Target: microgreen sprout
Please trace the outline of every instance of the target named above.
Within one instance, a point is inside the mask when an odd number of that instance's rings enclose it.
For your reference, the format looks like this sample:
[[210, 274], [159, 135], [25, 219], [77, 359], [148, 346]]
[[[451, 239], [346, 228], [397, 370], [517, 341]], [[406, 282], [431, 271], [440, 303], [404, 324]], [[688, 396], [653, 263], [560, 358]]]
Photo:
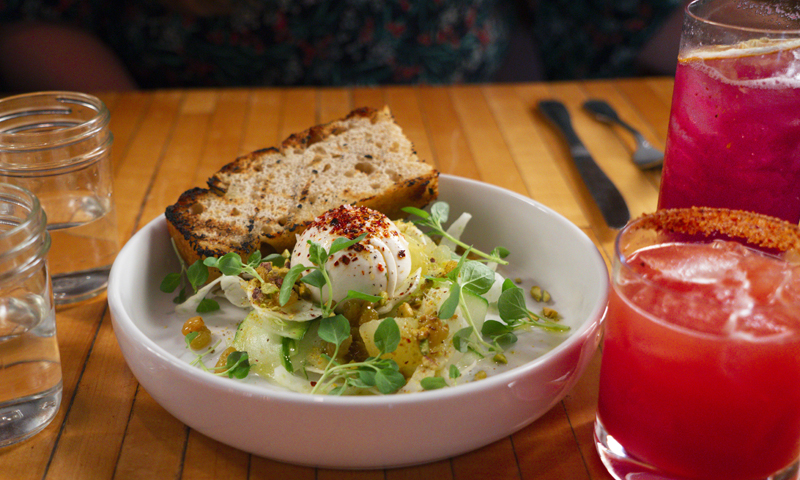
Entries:
[[340, 364], [335, 360], [342, 344], [350, 335], [350, 325], [347, 319], [341, 315], [337, 315], [321, 319], [318, 334], [325, 341], [335, 345], [334, 353], [331, 357], [325, 356], [329, 362], [310, 393], [315, 393], [330, 387], [327, 393], [335, 395], [341, 395], [349, 388], [374, 389], [383, 394], [393, 393], [405, 385], [405, 377], [400, 373], [397, 363], [391, 359], [381, 358], [383, 355], [394, 352], [399, 344], [401, 337], [398, 325], [394, 319], [390, 317], [383, 320], [375, 331], [374, 336], [374, 342], [380, 353], [375, 357], [370, 357], [362, 362], [356, 362], [345, 364]]
[[255, 269], [262, 263], [262, 253], [257, 250], [249, 256], [247, 263], [242, 262], [240, 255], [234, 252], [229, 252], [218, 258], [214, 257], [208, 257], [203, 260], [203, 264], [207, 267], [218, 268], [223, 275], [233, 276], [237, 276], [243, 273], [246, 273], [257, 279], [263, 284], [266, 282], [260, 276]]
[[[353, 239], [341, 237], [335, 239], [328, 250], [319, 244], [309, 240], [309, 258], [313, 266], [309, 267], [301, 264], [292, 266], [284, 277], [279, 296], [279, 304], [284, 306], [290, 297], [293, 285], [299, 280], [321, 290], [327, 286], [327, 300], [320, 305], [323, 311], [323, 317], [331, 317], [333, 310], [333, 288], [325, 265], [330, 256], [359, 242], [367, 236], [366, 232]], [[376, 302], [381, 298], [353, 291], [349, 291], [345, 298], [341, 299], [339, 303], [355, 298]], [[310, 272], [302, 276], [308, 269]]]
[[[230, 378], [244, 379], [249, 373], [250, 366], [247, 352], [234, 351], [230, 353], [227, 358], [225, 367], [221, 370], [218, 368], [210, 369], [203, 363], [203, 359], [208, 355], [214, 352], [221, 342], [221, 339], [203, 353], [195, 354], [196, 358], [189, 364], [192, 366], [198, 366], [204, 371], [219, 376], [227, 376]], [[185, 336], [186, 338], [187, 349], [192, 339], [196, 336], [197, 332], [191, 332]]]
[[[181, 271], [167, 274], [160, 284], [160, 290], [166, 293], [172, 293], [182, 285], [184, 274], [195, 296], [209, 278], [209, 267], [218, 268], [223, 274], [237, 276], [246, 273], [258, 279], [263, 285], [264, 281], [255, 270], [263, 261], [269, 261], [278, 266], [282, 266], [286, 259], [278, 254], [272, 254], [263, 259], [260, 251], [255, 251], [250, 256], [247, 263], [242, 263], [241, 258], [237, 253], [230, 252], [218, 258], [214, 257], [208, 257], [202, 260], [197, 260], [191, 265], [187, 267], [179, 254], [178, 258], [181, 266]], [[199, 314], [219, 310], [220, 306], [215, 300], [208, 298], [202, 298], [195, 309]], [[183, 286], [178, 295], [173, 301], [179, 304], [188, 300], [186, 286]]]
[[181, 267], [180, 272], [173, 272], [166, 275], [159, 286], [160, 290], [165, 293], [173, 293], [178, 287], [182, 287], [178, 294], [173, 300], [174, 303], [183, 303], [187, 297], [186, 285], [182, 285], [183, 283], [184, 273], [193, 293], [197, 293], [198, 289], [208, 280], [208, 269], [204, 267], [199, 260], [191, 265], [187, 267], [181, 256], [177, 252], [177, 248], [173, 239], [172, 246], [175, 251]]
[[[466, 304], [463, 291], [468, 290], [472, 293], [480, 296], [489, 291], [495, 280], [494, 272], [487, 266], [480, 262], [466, 259], [471, 250], [468, 246], [467, 249], [460, 258], [456, 267], [447, 273], [446, 277], [450, 282], [449, 296], [441, 305], [438, 315], [441, 319], [451, 318], [455, 313], [457, 307], [461, 307], [461, 312], [469, 325], [468, 332], [464, 329], [456, 333], [453, 341], [456, 349], [463, 352], [468, 350], [469, 342], [465, 343], [463, 349], [459, 348], [460, 344], [469, 340], [473, 333], [479, 331]], [[478, 348], [471, 348], [476, 354], [480, 352], [481, 347], [492, 351], [497, 350], [495, 346], [483, 340], [477, 333], [475, 337]]]
[[513, 330], [528, 327], [537, 327], [558, 332], [568, 331], [570, 327], [553, 321], [543, 316], [536, 314], [528, 309], [524, 300], [523, 290], [515, 285], [510, 279], [506, 279], [502, 286], [502, 292], [498, 300], [498, 309], [500, 317], [505, 323], [492, 320], [488, 320], [483, 324], [482, 335], [492, 339], [495, 344], [504, 349], [518, 340]]
[[[433, 390], [442, 388], [448, 386], [446, 379], [442, 377], [435, 376], [433, 377], [429, 377], [423, 378], [420, 382], [420, 386], [425, 390]], [[448, 375], [454, 386], [459, 377], [461, 376], [461, 372], [456, 365], [451, 364], [448, 371]]]
[[[430, 213], [415, 207], [404, 207], [402, 211], [416, 216], [420, 218], [412, 221], [417, 225], [427, 227], [431, 229], [427, 234], [445, 237], [457, 245], [465, 249], [470, 249], [470, 246], [448, 234], [442, 224], [447, 221], [449, 214], [449, 205], [444, 202], [440, 201], [434, 203], [430, 209]], [[508, 262], [502, 259], [509, 255], [509, 250], [502, 247], [496, 247], [489, 255], [483, 252], [472, 248], [472, 252], [476, 255], [490, 262], [506, 265]]]

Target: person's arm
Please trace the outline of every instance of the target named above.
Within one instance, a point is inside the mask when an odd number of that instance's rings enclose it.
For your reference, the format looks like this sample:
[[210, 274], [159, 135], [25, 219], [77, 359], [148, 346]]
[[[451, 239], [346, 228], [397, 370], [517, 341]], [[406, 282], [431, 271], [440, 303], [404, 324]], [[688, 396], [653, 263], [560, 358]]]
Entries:
[[97, 91], [118, 91], [136, 89], [137, 85], [125, 66], [109, 47], [92, 34], [70, 26], [39, 22], [23, 22], [11, 24], [0, 25], [0, 81], [3, 89], [9, 92], [21, 92], [46, 90]]

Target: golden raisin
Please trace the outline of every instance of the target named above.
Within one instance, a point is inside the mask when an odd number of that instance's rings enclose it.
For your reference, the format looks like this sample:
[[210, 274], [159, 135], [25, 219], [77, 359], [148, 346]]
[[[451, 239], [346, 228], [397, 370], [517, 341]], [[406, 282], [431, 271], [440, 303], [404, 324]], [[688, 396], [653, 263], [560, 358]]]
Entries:
[[229, 355], [236, 350], [232, 347], [227, 347], [221, 354], [215, 366], [218, 371], [222, 371], [226, 369], [227, 361]]
[[211, 342], [211, 332], [206, 328], [203, 330], [197, 331], [198, 334], [191, 341], [189, 345], [193, 350], [199, 350], [204, 348], [208, 346]]
[[196, 316], [191, 318], [190, 318], [184, 323], [182, 327], [181, 332], [184, 336], [192, 332], [200, 331], [207, 328], [201, 316]]
[[370, 321], [378, 319], [378, 314], [374, 308], [373, 303], [365, 303], [362, 308], [359, 317], [359, 326]]

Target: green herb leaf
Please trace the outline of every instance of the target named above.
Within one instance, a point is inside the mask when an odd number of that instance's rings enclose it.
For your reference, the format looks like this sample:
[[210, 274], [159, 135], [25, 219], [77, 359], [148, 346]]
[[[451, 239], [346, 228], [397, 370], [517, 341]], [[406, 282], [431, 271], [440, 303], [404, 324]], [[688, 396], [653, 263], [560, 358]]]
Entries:
[[343, 315], [339, 314], [334, 316], [321, 319], [318, 331], [319, 337], [325, 341], [338, 346], [346, 339], [350, 336], [350, 325], [348, 320]]
[[225, 275], [233, 276], [238, 275], [243, 272], [243, 265], [240, 256], [234, 252], [229, 252], [218, 259], [217, 268]]
[[226, 363], [226, 371], [229, 377], [232, 378], [243, 379], [248, 375], [250, 366], [247, 352], [235, 351], [228, 356]]
[[366, 237], [367, 233], [364, 233], [353, 239], [348, 239], [344, 237], [340, 237], [335, 239], [332, 243], [328, 254], [332, 255], [337, 252], [345, 249], [361, 241]]
[[401, 337], [399, 328], [394, 318], [388, 317], [383, 320], [376, 329], [374, 335], [374, 341], [375, 345], [382, 354], [394, 352], [400, 343]]
[[486, 320], [483, 325], [481, 332], [485, 337], [493, 338], [510, 332], [513, 330], [507, 325], [502, 323], [495, 320]]
[[287, 303], [291, 295], [292, 289], [297, 280], [302, 274], [302, 272], [307, 269], [301, 263], [290, 268], [283, 280], [279, 295], [279, 304], [282, 306]]
[[419, 382], [424, 390], [433, 390], [442, 388], [447, 386], [445, 379], [441, 377], [426, 377]]
[[448, 297], [441, 305], [438, 315], [440, 319], [449, 319], [454, 315], [459, 303], [461, 292], [460, 288], [456, 283], [450, 285], [450, 292]]
[[456, 367], [456, 365], [451, 364], [449, 368], [449, 376], [451, 379], [455, 379], [460, 378], [461, 374], [460, 370]]
[[185, 287], [180, 290], [180, 291], [178, 295], [173, 299], [173, 302], [177, 304], [183, 303], [188, 297], [187, 296], [186, 288]]
[[433, 221], [440, 226], [448, 220], [449, 214], [449, 206], [446, 202], [438, 201], [433, 204], [430, 209], [431, 211], [431, 216]]
[[367, 387], [372, 387], [376, 385], [376, 372], [374, 369], [366, 368], [361, 368], [358, 370], [359, 378], [363, 385]]
[[261, 261], [273, 263], [272, 265], [280, 268], [285, 265], [286, 258], [281, 255], [276, 253], [271, 253]]
[[473, 327], [465, 327], [456, 332], [453, 337], [453, 344], [454, 348], [460, 352], [464, 353], [468, 350], [470, 343], [469, 339], [473, 332]]
[[340, 304], [347, 300], [355, 299], [362, 300], [369, 302], [375, 303], [379, 302], [382, 298], [381, 296], [370, 295], [360, 292], [352, 290], [348, 290], [347, 295], [338, 303]]
[[187, 270], [187, 278], [195, 291], [207, 281], [209, 274], [208, 269], [204, 263], [199, 260], [190, 265]]
[[199, 332], [194, 331], [196, 332], [191, 332], [185, 335], [185, 341], [187, 348], [189, 348], [191, 343], [199, 334]]
[[378, 371], [375, 376], [375, 381], [379, 392], [383, 394], [389, 394], [393, 393], [405, 385], [405, 377], [398, 371], [392, 368], [385, 368]]
[[307, 242], [310, 244], [309, 251], [309, 259], [313, 264], [318, 266], [323, 267], [329, 258], [329, 254], [320, 244], [313, 242], [310, 240]]
[[499, 346], [504, 350], [508, 348], [512, 345], [516, 343], [518, 340], [517, 336], [512, 332], [508, 332], [495, 337], [494, 338], [495, 343]]
[[509, 322], [528, 317], [528, 311], [524, 299], [523, 290], [518, 287], [505, 289], [498, 298], [498, 311], [502, 320]]
[[247, 263], [247, 265], [251, 267], [251, 268], [255, 268], [259, 266], [262, 262], [262, 255], [260, 251], [256, 249], [249, 257]]
[[475, 261], [467, 260], [461, 269], [461, 285], [476, 294], [481, 295], [489, 291], [495, 280], [495, 274], [490, 268], [483, 263]]
[[500, 258], [505, 258], [511, 253], [506, 248], [499, 246], [498, 246], [490, 252], [490, 256], [492, 256]]
[[421, 209], [414, 207], [403, 207], [402, 210], [403, 212], [418, 216], [419, 217], [423, 219], [427, 219], [430, 218], [430, 214], [427, 212]]
[[507, 290], [511, 288], [518, 288], [514, 282], [514, 281], [508, 278], [506, 278], [503, 283], [501, 287], [501, 291], [503, 291]]
[[201, 300], [196, 309], [196, 312], [201, 313], [206, 313], [219, 310], [220, 306], [218, 302], [212, 299], [205, 298]]
[[314, 269], [308, 274], [301, 278], [301, 282], [311, 285], [320, 289], [326, 285], [327, 281], [324, 276], [320, 269]]
[[182, 276], [181, 273], [170, 273], [165, 276], [160, 285], [160, 290], [165, 293], [171, 293], [175, 291], [180, 285], [181, 280]]

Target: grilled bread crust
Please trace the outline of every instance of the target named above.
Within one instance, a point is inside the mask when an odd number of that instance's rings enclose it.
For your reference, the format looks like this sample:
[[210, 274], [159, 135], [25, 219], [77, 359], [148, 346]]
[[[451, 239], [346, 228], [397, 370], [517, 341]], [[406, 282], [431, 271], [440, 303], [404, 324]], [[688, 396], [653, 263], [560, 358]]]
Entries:
[[408, 206], [423, 207], [438, 196], [438, 171], [418, 158], [411, 143], [394, 120], [388, 107], [379, 110], [364, 108], [355, 110], [344, 118], [291, 135], [279, 147], [259, 150], [243, 156], [224, 166], [207, 183], [209, 188], [194, 188], [183, 193], [175, 204], [167, 207], [165, 214], [170, 234], [179, 253], [188, 265], [201, 258], [237, 252], [245, 259], [258, 248], [264, 254], [291, 249], [298, 235], [319, 215], [332, 208], [345, 204], [360, 205], [375, 209], [394, 219], [403, 216], [402, 208]]

